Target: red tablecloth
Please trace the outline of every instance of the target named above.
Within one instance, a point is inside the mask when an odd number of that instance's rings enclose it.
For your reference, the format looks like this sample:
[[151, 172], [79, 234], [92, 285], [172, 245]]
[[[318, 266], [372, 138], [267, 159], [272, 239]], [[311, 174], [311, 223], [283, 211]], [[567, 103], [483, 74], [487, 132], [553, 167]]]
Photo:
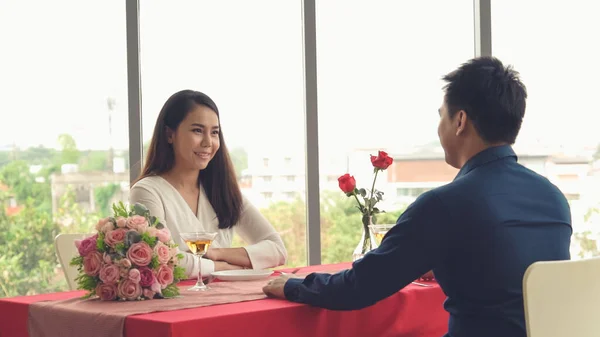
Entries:
[[[370, 307], [356, 311], [332, 311], [281, 300], [270, 299], [212, 306], [181, 310], [129, 316], [125, 322], [125, 337], [188, 337], [201, 335], [206, 336], [242, 336], [246, 337], [280, 335], [292, 337], [321, 336], [392, 336], [415, 337], [441, 337], [447, 330], [448, 313], [444, 311], [442, 304], [445, 296], [437, 284], [432, 287], [424, 287], [411, 285], [390, 297]], [[28, 304], [40, 301], [66, 299], [83, 295], [82, 291], [72, 291], [59, 293], [0, 299], [0, 337], [27, 337]], [[301, 273], [309, 271], [329, 271], [348, 267], [348, 264], [305, 267]]]

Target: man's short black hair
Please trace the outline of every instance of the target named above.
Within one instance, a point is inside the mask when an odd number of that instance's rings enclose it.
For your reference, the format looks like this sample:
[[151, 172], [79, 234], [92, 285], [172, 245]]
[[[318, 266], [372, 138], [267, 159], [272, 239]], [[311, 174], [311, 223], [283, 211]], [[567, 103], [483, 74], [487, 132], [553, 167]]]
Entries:
[[449, 116], [453, 117], [459, 110], [464, 110], [483, 140], [488, 143], [496, 143], [505, 142], [510, 144], [514, 143], [519, 132], [525, 112], [527, 95], [526, 88], [519, 78], [519, 73], [510, 66], [505, 67], [500, 60], [493, 57], [479, 57], [462, 64], [458, 69], [444, 76], [443, 80], [447, 82], [444, 87], [445, 93], [445, 101], [447, 105]]

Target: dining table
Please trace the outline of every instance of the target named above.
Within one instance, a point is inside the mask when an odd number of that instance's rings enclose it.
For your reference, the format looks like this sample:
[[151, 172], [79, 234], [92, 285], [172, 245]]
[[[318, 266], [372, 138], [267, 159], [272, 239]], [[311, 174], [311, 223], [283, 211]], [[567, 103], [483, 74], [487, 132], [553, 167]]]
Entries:
[[[448, 314], [442, 306], [446, 296], [435, 281], [420, 281], [409, 285], [387, 298], [361, 310], [338, 311], [319, 308], [304, 304], [266, 297], [232, 303], [209, 305], [176, 310], [158, 311], [140, 314], [132, 314], [125, 317], [121, 336], [128, 337], [143, 337], [242, 336], [246, 337], [273, 336], [301, 337], [312, 336], [349, 336], [442, 337], [447, 330]], [[48, 303], [50, 310], [45, 313], [46, 318], [53, 315], [52, 304], [67, 300], [77, 300], [86, 293], [82, 291], [67, 291], [60, 292], [0, 299], [0, 337], [29, 337], [31, 310], [37, 303]], [[334, 272], [351, 268], [351, 263], [339, 263], [277, 270], [269, 277], [275, 277], [279, 274], [294, 271], [299, 275], [307, 275], [313, 272]], [[259, 290], [261, 285], [267, 283], [270, 278], [266, 278], [256, 285], [255, 293]], [[182, 289], [193, 284], [192, 280], [180, 282]], [[78, 323], [87, 323], [87, 316], [77, 316]], [[48, 327], [45, 336], [53, 336], [53, 329]], [[216, 279], [211, 285], [223, 282]], [[91, 315], [89, 321], [91, 326], [93, 320]], [[166, 300], [152, 300], [153, 302]]]

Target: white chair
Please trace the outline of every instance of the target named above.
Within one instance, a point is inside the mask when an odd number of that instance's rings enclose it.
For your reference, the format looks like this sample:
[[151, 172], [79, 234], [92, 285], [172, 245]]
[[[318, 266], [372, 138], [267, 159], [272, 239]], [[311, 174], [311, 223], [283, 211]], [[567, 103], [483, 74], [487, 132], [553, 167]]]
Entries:
[[63, 271], [69, 287], [72, 290], [76, 290], [77, 286], [75, 280], [78, 274], [77, 267], [69, 265], [72, 258], [78, 255], [78, 251], [74, 244], [74, 240], [85, 238], [86, 234], [58, 234], [55, 239], [55, 248], [58, 259]]
[[523, 281], [523, 291], [526, 323], [528, 337], [600, 337], [600, 258], [593, 258], [584, 260], [536, 262], [527, 269]]

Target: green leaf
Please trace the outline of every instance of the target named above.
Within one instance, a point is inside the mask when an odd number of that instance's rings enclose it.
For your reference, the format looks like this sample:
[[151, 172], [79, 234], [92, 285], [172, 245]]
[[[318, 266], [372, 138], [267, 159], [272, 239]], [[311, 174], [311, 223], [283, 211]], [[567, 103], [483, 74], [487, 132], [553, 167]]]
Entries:
[[124, 256], [127, 254], [125, 252], [126, 248], [124, 243], [117, 243], [115, 246], [115, 250], [119, 255]]
[[186, 279], [185, 270], [184, 268], [179, 266], [175, 266], [173, 274], [174, 275], [174, 279], [178, 280], [182, 280]]
[[72, 258], [69, 264], [71, 265], [69, 266], [79, 266], [83, 264], [83, 257], [81, 256], [77, 256]]
[[96, 244], [97, 249], [99, 252], [103, 252], [105, 251], [104, 234], [100, 233], [98, 236], [97, 241], [97, 246]]
[[153, 256], [151, 261], [149, 265], [149, 268], [154, 269], [158, 268], [159, 264], [158, 258], [155, 254], [155, 256]]
[[119, 213], [119, 212], [116, 204], [113, 203], [112, 206], [113, 213], [116, 217]]
[[164, 224], [163, 224], [159, 222], [158, 222], [155, 227], [157, 228], [155, 229], [163, 229], [165, 227]]
[[128, 215], [129, 215], [125, 206], [121, 200], [119, 203], [115, 204], [113, 204], [112, 209], [113, 207], [113, 212], [115, 217], [128, 217]]
[[180, 260], [184, 258], [184, 255], [181, 253], [179, 253], [175, 256]]
[[154, 248], [157, 242], [157, 237], [152, 237], [147, 233], [149, 232], [144, 232], [142, 235], [142, 241], [146, 242], [151, 248]]
[[364, 188], [362, 188], [358, 190], [358, 193], [364, 198], [366, 196], [367, 192]]
[[84, 273], [82, 273], [75, 278], [75, 280], [78, 286], [78, 289], [92, 291], [94, 291], [97, 285], [97, 279]]
[[174, 297], [179, 295], [179, 289], [175, 284], [171, 284], [166, 287], [166, 288], [162, 290], [162, 294], [165, 298], [169, 298]]
[[142, 239], [142, 237], [138, 232], [130, 230], [131, 231], [127, 231], [124, 242], [125, 242], [125, 246], [128, 247], [135, 243], [137, 243], [141, 241]]
[[133, 211], [136, 215], [145, 216], [149, 216], [150, 212], [149, 211], [143, 204], [139, 203], [135, 203], [133, 207]]

